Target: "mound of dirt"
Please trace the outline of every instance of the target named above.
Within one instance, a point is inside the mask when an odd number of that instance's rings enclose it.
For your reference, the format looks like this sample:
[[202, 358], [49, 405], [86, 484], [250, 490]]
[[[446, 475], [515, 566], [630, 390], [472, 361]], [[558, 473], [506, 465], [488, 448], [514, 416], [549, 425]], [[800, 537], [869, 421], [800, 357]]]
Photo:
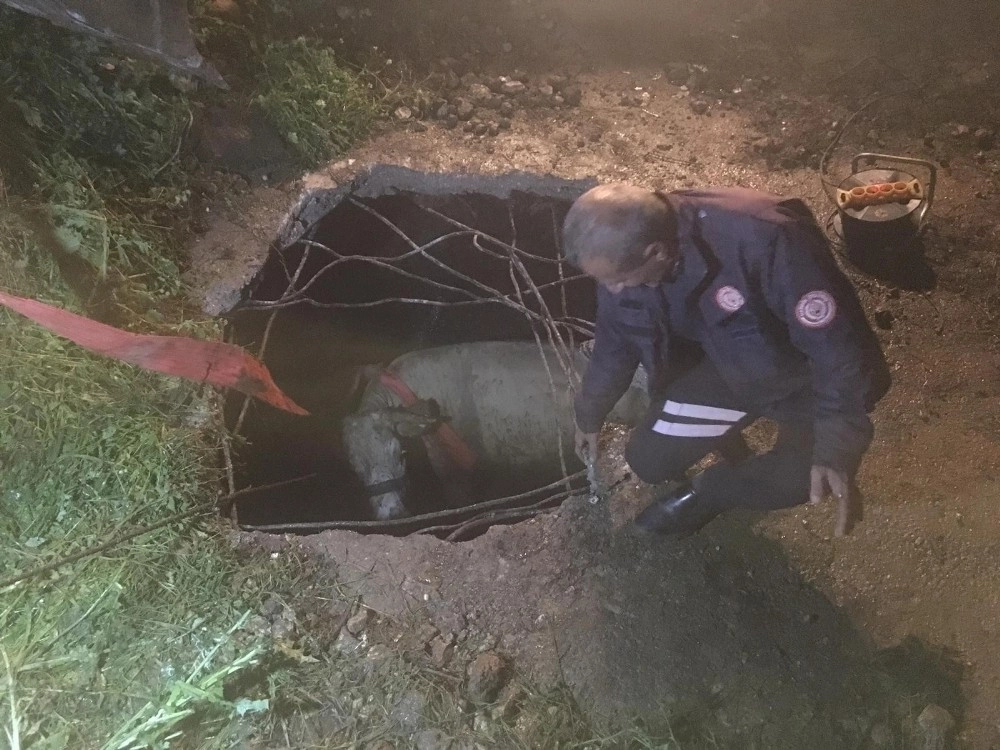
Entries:
[[451, 544], [423, 536], [400, 539], [335, 531], [283, 542], [327, 563], [371, 608], [396, 617], [422, 609], [440, 633], [466, 638], [471, 633], [496, 635], [500, 648], [513, 656], [517, 667], [545, 685], [564, 681], [595, 721], [613, 727], [638, 719], [654, 727], [670, 726], [675, 735], [695, 745], [710, 736], [722, 746], [772, 748], [896, 747], [902, 739], [900, 717], [911, 712], [910, 695], [923, 691], [894, 677], [877, 662], [875, 648], [832, 603], [798, 574], [777, 544], [752, 533], [744, 516], [721, 519], [696, 536], [682, 542], [639, 537], [624, 524], [614, 529], [612, 508], [580, 498], [567, 503], [557, 512], [513, 527], [496, 527], [471, 543]]

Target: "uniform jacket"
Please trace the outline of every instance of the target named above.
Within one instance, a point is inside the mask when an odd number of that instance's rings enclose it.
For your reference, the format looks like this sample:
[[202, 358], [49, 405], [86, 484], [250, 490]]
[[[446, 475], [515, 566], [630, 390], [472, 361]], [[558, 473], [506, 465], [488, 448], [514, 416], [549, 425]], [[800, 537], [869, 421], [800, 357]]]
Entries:
[[577, 424], [583, 432], [596, 432], [641, 363], [651, 375], [650, 383], [662, 383], [672, 351], [681, 339], [698, 344], [749, 412], [781, 422], [812, 422], [814, 434], [814, 463], [853, 474], [874, 433], [868, 413], [889, 387], [890, 376], [880, 345], [867, 321], [854, 290], [833, 259], [825, 238], [804, 203], [743, 189], [709, 189], [658, 194], [677, 212], [677, 237], [682, 257], [678, 277], [655, 286], [628, 287], [616, 295], [599, 285], [594, 352], [575, 403]]

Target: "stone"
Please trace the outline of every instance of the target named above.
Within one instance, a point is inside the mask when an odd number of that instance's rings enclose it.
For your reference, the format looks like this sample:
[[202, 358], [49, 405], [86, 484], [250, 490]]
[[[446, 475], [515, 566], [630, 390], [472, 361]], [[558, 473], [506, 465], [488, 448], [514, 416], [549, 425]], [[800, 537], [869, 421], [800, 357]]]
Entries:
[[457, 127], [459, 121], [457, 115], [451, 112], [442, 122], [442, 127], [449, 130], [454, 129]]
[[435, 113], [435, 117], [440, 120], [446, 119], [452, 112], [452, 106], [446, 103], [437, 108]]
[[947, 743], [947, 737], [955, 724], [955, 720], [947, 710], [936, 704], [928, 704], [917, 718], [917, 722], [923, 732], [923, 750], [945, 750]]
[[427, 131], [427, 125], [417, 119], [410, 124], [410, 131], [420, 133]]
[[492, 98], [493, 93], [489, 87], [481, 83], [476, 83], [469, 86], [468, 90], [468, 94], [474, 102], [483, 102]]
[[455, 649], [454, 638], [451, 634], [438, 636], [433, 639], [428, 643], [427, 648], [432, 661], [437, 667], [442, 668], [447, 667], [454, 655]]
[[582, 101], [582, 91], [580, 87], [575, 85], [571, 85], [563, 88], [561, 94], [569, 106], [579, 106]]
[[885, 330], [891, 330], [894, 320], [892, 312], [886, 309], [880, 309], [875, 311], [874, 316], [874, 320], [878, 328]]
[[561, 95], [557, 94], [552, 97], [552, 103], [556, 106], [560, 106], [565, 103], [565, 99]]
[[952, 135], [956, 137], [964, 137], [969, 135], [971, 131], [969, 127], [965, 125], [959, 124], [954, 127], [952, 131]]
[[503, 100], [500, 105], [498, 110], [500, 114], [504, 117], [511, 117], [514, 112], [514, 106], [512, 102], [508, 100]]
[[487, 651], [478, 655], [467, 668], [466, 697], [470, 700], [477, 703], [485, 703], [492, 702], [509, 680], [511, 671], [511, 665], [508, 659], [495, 651]]
[[440, 730], [434, 729], [428, 729], [414, 734], [413, 741], [416, 750], [449, 750], [452, 746], [452, 740]]
[[394, 115], [398, 121], [410, 121], [413, 117], [413, 112], [411, 108], [405, 105], [396, 108]]
[[702, 99], [692, 99], [689, 106], [694, 113], [698, 115], [702, 115], [707, 113], [709, 109], [708, 103]]
[[261, 613], [266, 617], [272, 618], [278, 616], [284, 608], [284, 604], [277, 596], [271, 595], [265, 600], [261, 606]]
[[488, 134], [489, 127], [487, 123], [481, 121], [476, 123], [473, 129], [473, 134], [477, 136], [482, 136]]
[[493, 122], [489, 122], [487, 126], [487, 136], [497, 136], [499, 133], [499, 125]]
[[423, 694], [415, 690], [410, 690], [403, 694], [390, 711], [389, 716], [390, 720], [401, 728], [407, 731], [416, 731], [423, 723], [427, 705], [427, 699]]
[[500, 130], [509, 130], [512, 124], [510, 118], [501, 118], [497, 124]]
[[551, 85], [545, 84], [538, 88], [539, 93], [543, 96], [548, 97], [552, 97], [555, 92], [554, 88]]
[[557, 74], [551, 74], [544, 79], [546, 84], [552, 87], [554, 91], [561, 92], [569, 83], [569, 79], [565, 76]]
[[877, 723], [872, 728], [869, 734], [869, 742], [875, 750], [887, 750], [895, 746], [896, 742], [896, 737], [892, 729], [886, 723]]
[[510, 721], [518, 714], [526, 696], [525, 690], [511, 683], [501, 689], [496, 700], [496, 705], [491, 712], [491, 719], [498, 720]]
[[466, 121], [463, 125], [463, 132], [472, 133], [475, 129], [479, 121], [474, 119]]
[[467, 88], [472, 86], [481, 82], [478, 76], [475, 73], [469, 72], [461, 76], [460, 80], [461, 84]]
[[349, 618], [346, 624], [346, 629], [351, 635], [358, 636], [365, 630], [368, 624], [370, 616], [370, 611], [366, 608], [361, 608], [358, 612]]
[[995, 143], [995, 131], [987, 128], [978, 128], [975, 132], [973, 137], [976, 145], [978, 148], [987, 150], [992, 149]]
[[460, 98], [454, 101], [457, 118], [462, 121], [467, 121], [472, 118], [475, 111], [474, 105], [470, 101]]
[[510, 79], [503, 82], [501, 89], [502, 93], [510, 96], [522, 94], [526, 89], [526, 85], [522, 82], [514, 79]]
[[673, 85], [678, 86], [685, 84], [690, 76], [690, 70], [687, 63], [677, 62], [666, 65], [665, 76], [668, 82]]

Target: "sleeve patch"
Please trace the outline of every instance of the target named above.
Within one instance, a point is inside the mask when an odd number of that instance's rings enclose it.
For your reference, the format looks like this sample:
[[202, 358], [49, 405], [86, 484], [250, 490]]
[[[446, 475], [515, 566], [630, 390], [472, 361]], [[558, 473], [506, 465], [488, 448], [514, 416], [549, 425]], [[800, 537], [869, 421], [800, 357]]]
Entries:
[[745, 299], [740, 291], [732, 286], [722, 286], [717, 291], [715, 295], [715, 302], [720, 309], [726, 312], [734, 312], [742, 308], [745, 303]]
[[833, 296], [825, 290], [809, 291], [801, 297], [795, 306], [795, 316], [798, 322], [806, 328], [819, 329], [828, 326], [835, 319], [837, 312], [837, 305]]

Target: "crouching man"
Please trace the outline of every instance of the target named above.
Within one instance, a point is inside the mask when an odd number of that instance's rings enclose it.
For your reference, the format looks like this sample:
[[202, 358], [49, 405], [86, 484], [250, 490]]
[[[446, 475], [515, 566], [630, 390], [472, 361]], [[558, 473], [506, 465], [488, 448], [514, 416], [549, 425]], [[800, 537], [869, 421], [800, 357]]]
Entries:
[[[644, 422], [633, 431], [625, 457], [636, 476], [648, 483], [674, 482], [669, 490], [639, 515], [635, 522], [642, 530], [678, 536], [695, 532], [722, 511], [736, 507], [766, 510], [789, 507], [833, 495], [839, 504], [836, 534], [846, 534], [861, 509], [853, 480], [874, 433], [868, 413], [888, 389], [890, 378], [884, 356], [850, 283], [838, 269], [821, 230], [804, 204], [745, 189], [706, 189], [662, 193], [614, 183], [589, 190], [572, 205], [563, 225], [563, 247], [568, 260], [598, 282], [596, 331], [592, 358], [576, 401], [576, 451], [584, 462], [596, 459], [599, 430], [610, 409], [629, 384], [640, 362], [650, 374], [651, 408]], [[774, 449], [757, 456], [749, 451], [739, 431], [760, 416], [777, 421], [780, 431]], [[684, 473], [712, 450], [723, 458], [687, 483]]]

